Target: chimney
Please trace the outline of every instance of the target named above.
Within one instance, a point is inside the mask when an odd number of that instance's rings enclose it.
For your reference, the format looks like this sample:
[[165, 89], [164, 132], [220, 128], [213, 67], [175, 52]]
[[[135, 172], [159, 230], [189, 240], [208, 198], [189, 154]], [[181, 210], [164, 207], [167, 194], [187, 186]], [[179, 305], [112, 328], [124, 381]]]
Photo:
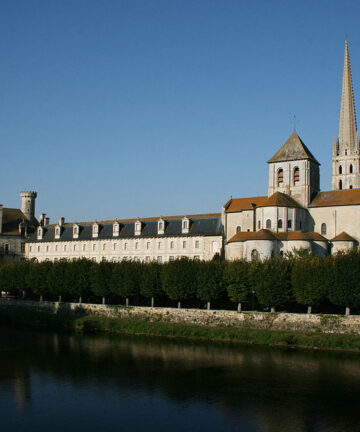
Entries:
[[65, 218], [64, 217], [60, 217], [59, 220], [59, 225], [61, 226], [65, 224]]
[[50, 224], [50, 219], [51, 218], [47, 217], [45, 219], [45, 225], [43, 226], [46, 226]]
[[39, 220], [40, 226], [45, 226], [45, 219], [46, 215], [45, 213], [41, 213], [39, 217]]

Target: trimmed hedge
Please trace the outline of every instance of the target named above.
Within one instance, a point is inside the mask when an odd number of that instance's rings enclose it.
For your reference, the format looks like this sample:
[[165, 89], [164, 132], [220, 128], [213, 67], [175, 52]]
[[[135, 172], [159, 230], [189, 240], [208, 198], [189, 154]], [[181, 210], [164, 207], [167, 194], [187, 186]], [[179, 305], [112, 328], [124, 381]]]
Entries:
[[238, 303], [238, 311], [244, 304], [247, 308], [255, 302], [261, 309], [268, 310], [282, 309], [289, 310], [307, 306], [309, 313], [313, 307], [321, 308], [324, 304], [348, 310], [360, 307], [360, 254], [354, 251], [349, 253], [340, 253], [331, 257], [320, 258], [301, 253], [293, 255], [252, 262], [240, 261], [227, 262], [218, 260], [208, 262], [190, 260], [185, 258], [161, 264], [155, 262], [147, 263], [124, 261], [117, 263], [103, 261], [99, 263], [84, 259], [70, 261], [62, 260], [55, 262], [24, 262], [2, 263], [0, 267], [0, 289], [17, 297], [60, 299], [100, 302], [110, 298], [112, 302], [138, 304], [151, 298], [152, 305], [158, 300], [177, 302], [179, 307], [185, 301], [188, 307], [205, 303], [209, 309], [211, 302], [217, 301]]

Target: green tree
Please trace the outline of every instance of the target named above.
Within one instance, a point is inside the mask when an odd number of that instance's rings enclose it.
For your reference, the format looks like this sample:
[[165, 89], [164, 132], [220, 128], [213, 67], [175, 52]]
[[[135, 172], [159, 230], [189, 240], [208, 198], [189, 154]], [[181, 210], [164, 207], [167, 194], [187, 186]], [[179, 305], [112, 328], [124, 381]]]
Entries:
[[91, 291], [97, 296], [102, 297], [102, 304], [105, 304], [106, 300], [106, 296], [111, 293], [111, 286], [112, 274], [114, 265], [111, 263], [104, 260], [99, 263], [100, 264], [94, 263], [91, 266], [90, 271]]
[[40, 301], [42, 301], [44, 295], [48, 294], [49, 291], [48, 286], [48, 274], [52, 266], [52, 263], [48, 261], [44, 261], [39, 263], [35, 262], [31, 263], [29, 269], [27, 280], [27, 287], [31, 292], [40, 296]]
[[61, 297], [66, 291], [64, 276], [68, 262], [65, 260], [59, 260], [61, 261], [54, 262], [48, 273], [47, 277], [47, 281], [49, 290], [53, 295], [58, 296], [58, 301], [61, 302]]
[[250, 294], [252, 290], [252, 282], [250, 276], [250, 270], [251, 264], [244, 260], [235, 261], [229, 262], [226, 265], [224, 273], [224, 279], [226, 287], [230, 300], [238, 304], [238, 311], [240, 312], [242, 308], [242, 303], [247, 302], [249, 299]]
[[147, 298], [151, 298], [151, 307], [154, 307], [154, 298], [163, 294], [161, 283], [161, 269], [162, 265], [156, 262], [153, 262], [143, 265], [140, 280], [140, 294]]
[[329, 288], [329, 298], [332, 303], [346, 308], [346, 314], [349, 315], [351, 307], [356, 307], [360, 305], [360, 256], [358, 252], [352, 252], [348, 253], [339, 253], [332, 258], [332, 266], [329, 267], [329, 274], [331, 271], [331, 278], [332, 282]]
[[211, 305], [211, 301], [217, 299], [223, 294], [224, 290], [223, 274], [224, 270], [224, 265], [223, 261], [219, 260], [209, 261], [210, 262], [202, 261], [197, 263], [196, 281], [197, 285], [196, 296], [201, 300], [207, 302], [207, 309], [210, 309]]
[[181, 301], [194, 297], [196, 290], [196, 269], [197, 265], [196, 261], [190, 260], [186, 258], [181, 258], [183, 259], [171, 261], [163, 265], [161, 275], [162, 285], [165, 292], [169, 298], [178, 302], [178, 307], [181, 308]]
[[251, 278], [255, 291], [257, 299], [262, 306], [271, 307], [271, 311], [274, 312], [277, 307], [281, 307], [293, 301], [293, 295], [291, 283], [291, 267], [292, 263], [290, 260], [279, 257], [268, 259], [262, 262], [251, 262], [251, 268], [250, 272]]
[[293, 262], [291, 280], [292, 278], [292, 284], [296, 301], [300, 304], [307, 305], [308, 307], [308, 313], [312, 313], [312, 306], [318, 306], [327, 296], [327, 285], [326, 281], [328, 273], [327, 270], [330, 263], [328, 259], [308, 256], [296, 259]]
[[129, 298], [135, 296], [139, 294], [140, 286], [140, 276], [143, 264], [130, 261], [122, 261], [121, 263], [117, 263], [114, 267], [112, 274], [111, 287], [112, 292], [126, 299], [126, 306], [129, 306]]

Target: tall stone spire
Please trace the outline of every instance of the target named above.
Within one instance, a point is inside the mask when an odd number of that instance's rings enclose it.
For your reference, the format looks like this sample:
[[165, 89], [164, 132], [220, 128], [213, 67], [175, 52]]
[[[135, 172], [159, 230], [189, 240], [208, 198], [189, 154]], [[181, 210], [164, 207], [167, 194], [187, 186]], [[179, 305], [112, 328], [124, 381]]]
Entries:
[[360, 167], [359, 140], [357, 130], [354, 97], [348, 45], [348, 41], [346, 36], [345, 46], [343, 74], [339, 126], [338, 139], [334, 141], [333, 147], [332, 170], [332, 190], [351, 189], [356, 189], [360, 188]]
[[345, 43], [344, 63], [343, 72], [342, 89], [340, 113], [339, 127], [338, 136], [340, 148], [347, 148], [351, 151], [358, 150], [358, 144], [359, 142], [357, 132], [356, 118], [352, 80], [347, 36], [346, 38]]

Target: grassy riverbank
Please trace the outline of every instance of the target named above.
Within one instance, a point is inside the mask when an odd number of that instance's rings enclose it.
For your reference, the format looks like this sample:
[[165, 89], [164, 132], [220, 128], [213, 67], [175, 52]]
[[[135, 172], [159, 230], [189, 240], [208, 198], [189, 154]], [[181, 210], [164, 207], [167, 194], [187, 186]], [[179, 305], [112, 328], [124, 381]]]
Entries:
[[256, 344], [294, 347], [312, 349], [327, 349], [360, 351], [360, 335], [325, 334], [318, 332], [284, 331], [261, 329], [240, 328], [227, 326], [221, 326], [211, 327], [192, 324], [176, 323], [161, 321], [154, 322], [138, 319], [111, 318], [89, 314], [70, 314], [64, 315], [30, 311], [24, 308], [11, 308], [0, 310], [0, 324], [42, 328], [70, 331], [78, 331], [88, 333], [100, 332], [124, 334], [156, 336], [218, 341], [246, 344]]

